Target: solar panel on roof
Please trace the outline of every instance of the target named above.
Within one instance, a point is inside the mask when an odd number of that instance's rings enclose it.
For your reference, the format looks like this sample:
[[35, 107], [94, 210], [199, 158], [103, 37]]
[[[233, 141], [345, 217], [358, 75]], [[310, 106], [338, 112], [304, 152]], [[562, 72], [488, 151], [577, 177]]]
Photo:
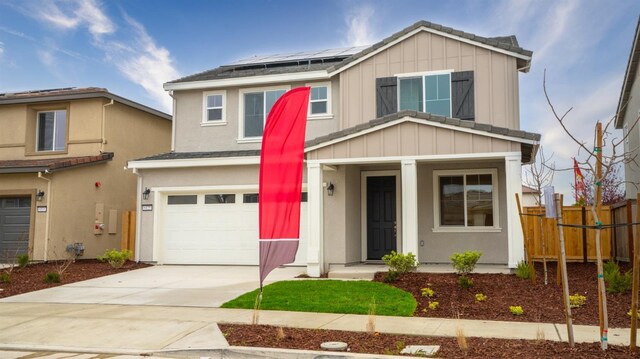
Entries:
[[255, 56], [237, 61], [229, 64], [226, 66], [233, 66], [255, 64], [264, 64], [303, 60], [311, 60], [353, 55], [367, 48], [369, 46], [358, 46], [356, 47], [350, 47], [331, 49], [298, 52], [282, 54], [276, 54], [261, 56]]

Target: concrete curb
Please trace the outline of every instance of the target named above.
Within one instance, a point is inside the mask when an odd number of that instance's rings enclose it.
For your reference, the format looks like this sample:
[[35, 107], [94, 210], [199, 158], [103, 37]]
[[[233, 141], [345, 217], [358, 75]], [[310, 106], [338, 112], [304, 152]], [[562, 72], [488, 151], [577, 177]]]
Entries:
[[375, 358], [386, 359], [417, 358], [414, 356], [405, 356], [370, 354], [343, 352], [318, 351], [306, 350], [255, 347], [248, 347], [232, 346], [228, 348], [212, 350], [181, 351], [171, 352], [156, 352], [153, 354], [178, 358], [194, 358], [194, 357], [215, 359], [219, 358], [250, 359], [256, 358], [277, 359], [318, 359], [331, 358], [335, 359], [342, 358]]

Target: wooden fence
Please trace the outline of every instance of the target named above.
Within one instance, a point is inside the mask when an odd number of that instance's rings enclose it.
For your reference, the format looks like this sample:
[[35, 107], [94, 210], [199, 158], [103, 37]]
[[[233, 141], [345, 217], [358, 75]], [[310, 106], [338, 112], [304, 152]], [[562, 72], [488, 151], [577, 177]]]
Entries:
[[[544, 207], [523, 207], [526, 241], [533, 241], [531, 258], [536, 261], [540, 261], [544, 257], [555, 261], [558, 257], [559, 243], [558, 228], [556, 224], [556, 220], [538, 216], [545, 213]], [[568, 261], [596, 261], [595, 240], [595, 229], [588, 229], [564, 227], [565, 245], [566, 256]], [[590, 207], [563, 207], [563, 223], [575, 225], [595, 225]], [[602, 255], [604, 260], [612, 258], [612, 229], [602, 229], [601, 234]], [[599, 218], [603, 224], [612, 224], [612, 207], [603, 205]], [[542, 250], [542, 237], [540, 233], [544, 233], [545, 243], [545, 251]], [[539, 224], [542, 220], [542, 228]]]
[[123, 211], [122, 226], [121, 250], [127, 249], [131, 251], [131, 255], [129, 259], [132, 260], [135, 258], [135, 247], [136, 225], [136, 211]]
[[[624, 261], [629, 262], [633, 255], [633, 226], [622, 226], [620, 227], [616, 227], [613, 233], [614, 237], [613, 256], [619, 261]], [[636, 206], [635, 201], [628, 200], [612, 206], [612, 216], [614, 223], [619, 224], [635, 222]]]

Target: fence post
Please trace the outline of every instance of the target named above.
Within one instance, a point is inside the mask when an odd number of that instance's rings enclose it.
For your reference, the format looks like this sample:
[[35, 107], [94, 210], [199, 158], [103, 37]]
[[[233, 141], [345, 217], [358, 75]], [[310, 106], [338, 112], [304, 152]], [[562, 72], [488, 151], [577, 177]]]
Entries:
[[581, 230], [582, 234], [582, 240], [583, 258], [583, 262], [586, 263], [588, 262], [587, 240], [587, 230], [585, 226], [586, 226], [586, 209], [583, 205], [581, 208], [581, 216], [582, 226], [583, 226]]

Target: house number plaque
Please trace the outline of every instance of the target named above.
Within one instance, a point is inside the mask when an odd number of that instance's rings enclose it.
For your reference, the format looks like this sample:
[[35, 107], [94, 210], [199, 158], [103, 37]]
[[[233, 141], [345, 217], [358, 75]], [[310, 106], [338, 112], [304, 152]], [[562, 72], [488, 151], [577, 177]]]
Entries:
[[149, 204], [147, 205], [142, 205], [142, 211], [152, 211], [153, 209], [153, 205]]
[[39, 213], [43, 213], [47, 212], [47, 206], [37, 206], [37, 212]]

